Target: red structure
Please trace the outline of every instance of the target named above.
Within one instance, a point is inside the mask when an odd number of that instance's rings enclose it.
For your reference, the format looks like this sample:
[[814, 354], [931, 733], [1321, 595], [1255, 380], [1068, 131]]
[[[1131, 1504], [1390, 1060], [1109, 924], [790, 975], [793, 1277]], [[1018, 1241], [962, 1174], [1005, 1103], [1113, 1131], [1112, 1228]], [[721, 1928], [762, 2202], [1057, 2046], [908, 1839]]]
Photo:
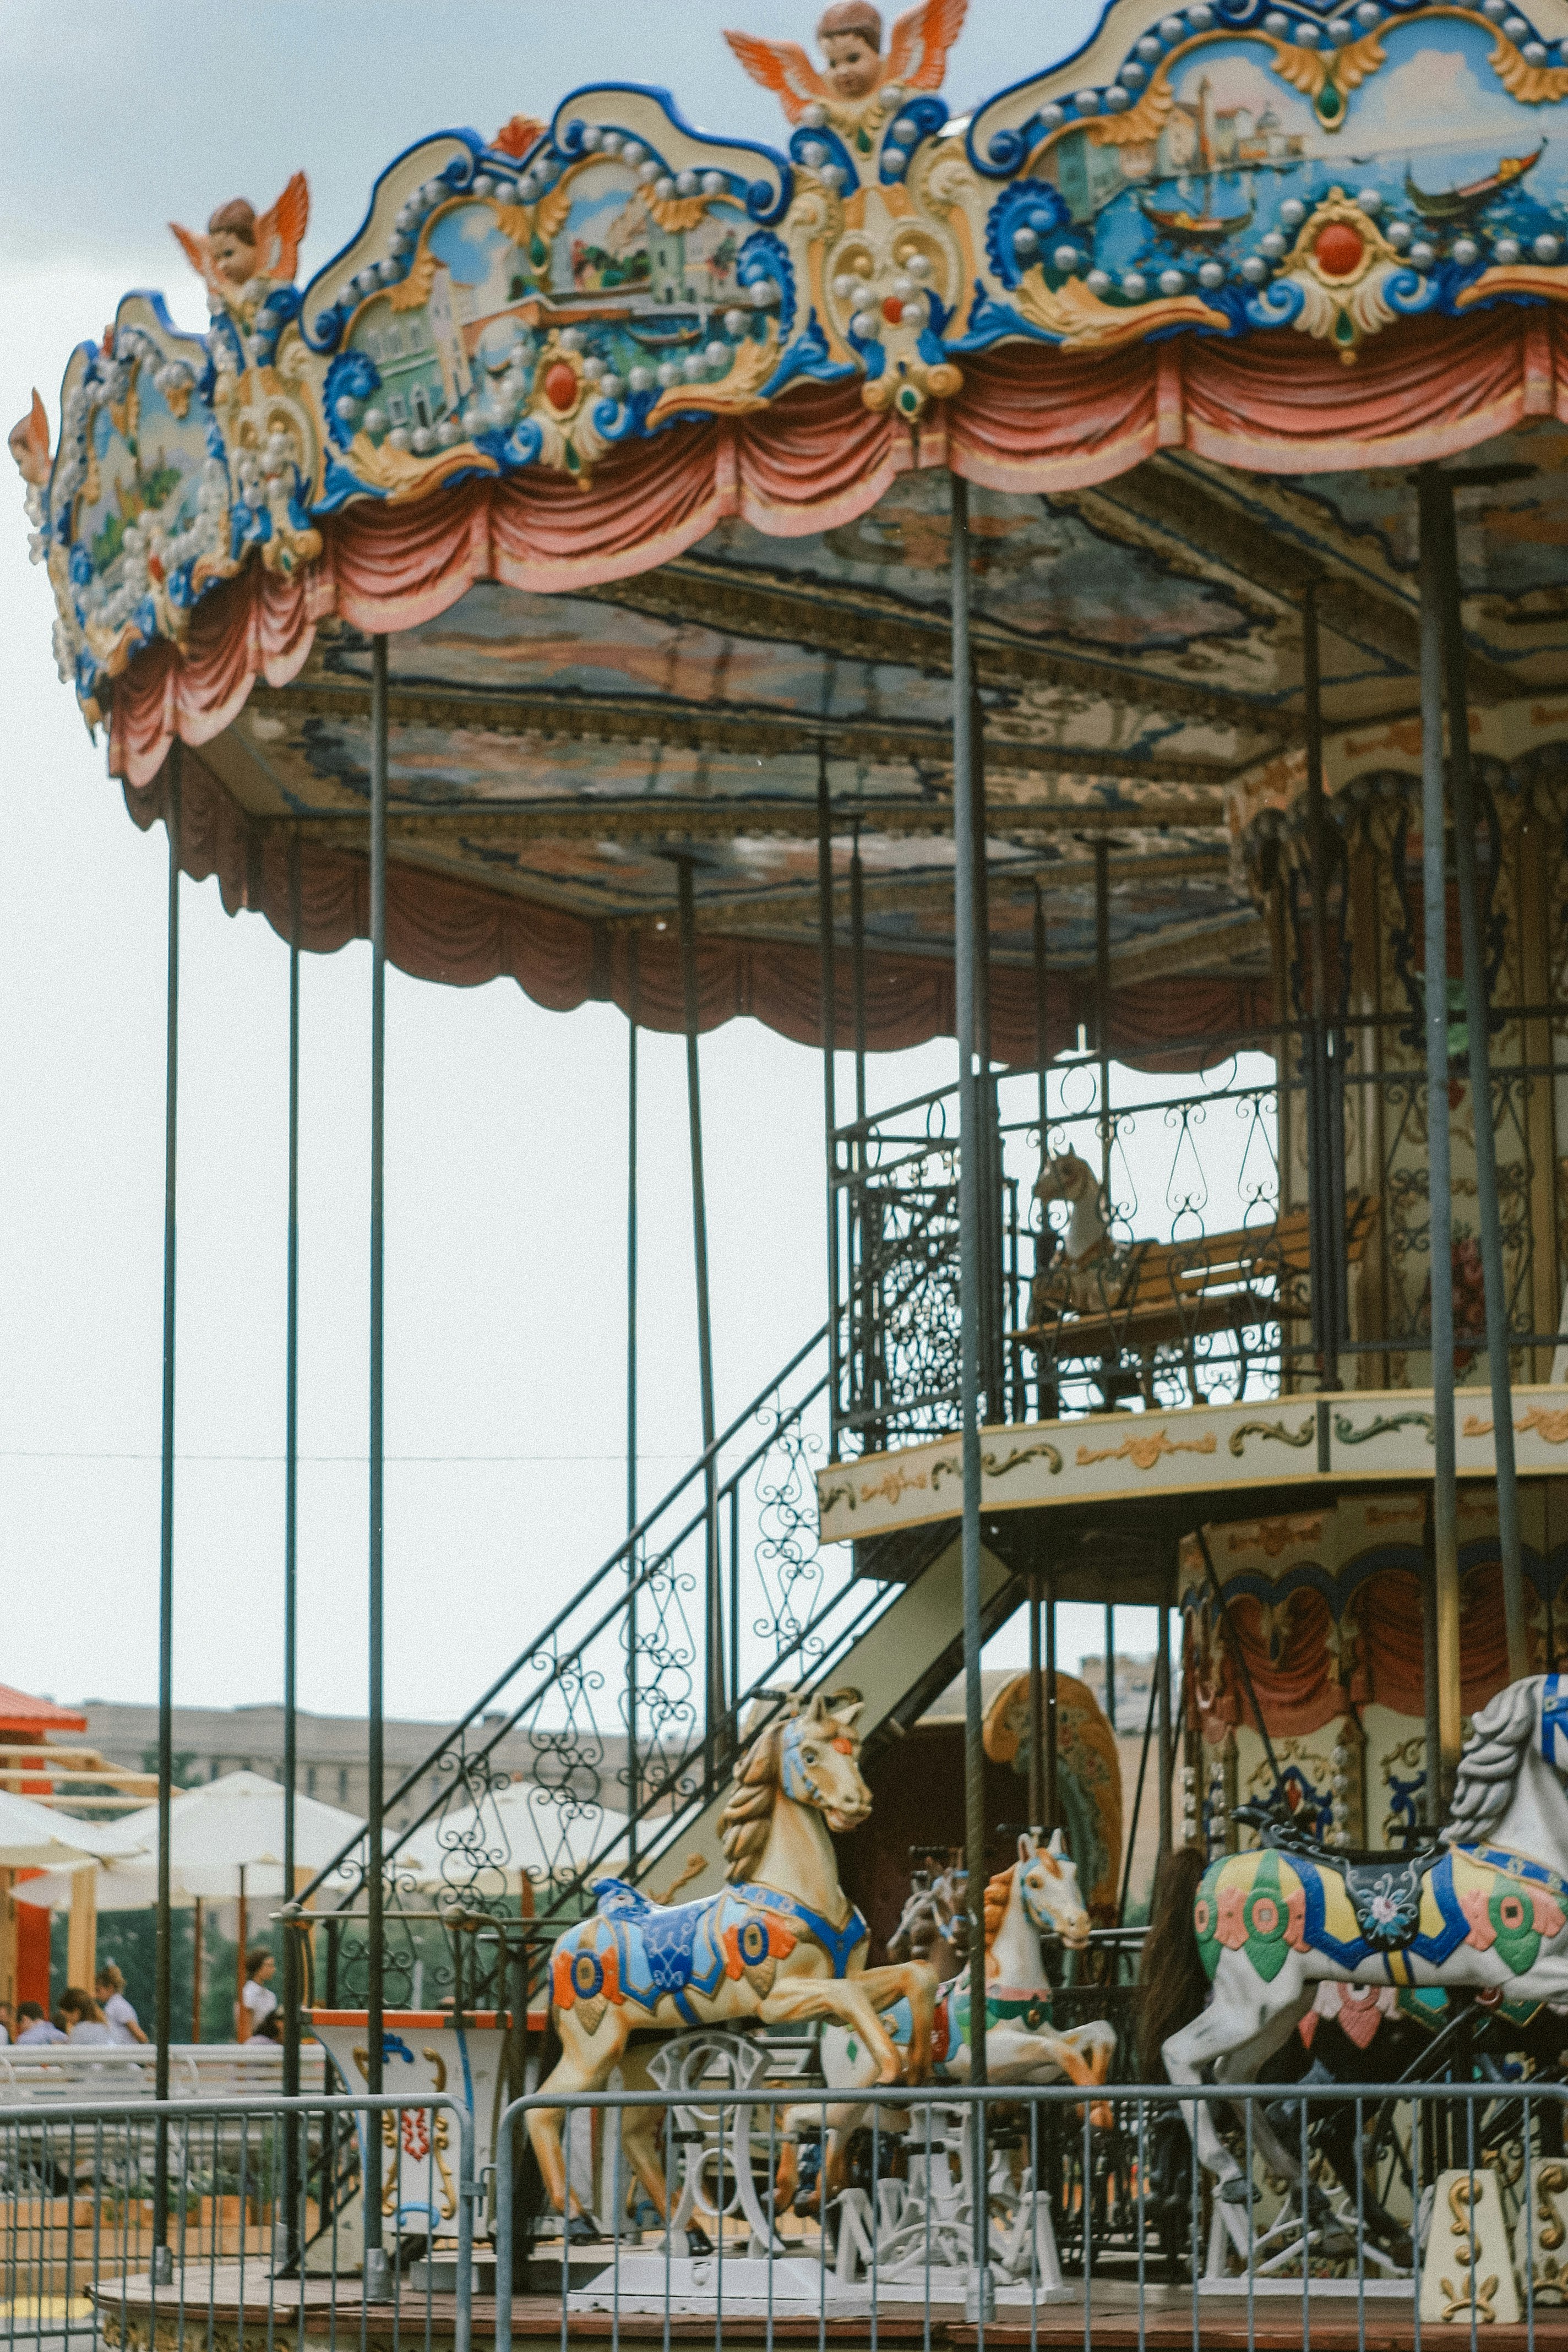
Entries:
[[[4, 1891], [0, 1927], [0, 1996], [14, 2011], [16, 2001], [32, 1999], [47, 2005], [50, 1995], [50, 1915], [30, 1905], [16, 1905], [11, 1891], [16, 1880], [36, 1874], [0, 1872]], [[53, 1785], [50, 1778], [27, 1775], [26, 1759], [15, 1751], [43, 1745], [51, 1735], [85, 1733], [86, 1715], [0, 1684], [0, 1783], [12, 1792], [47, 1798]]]

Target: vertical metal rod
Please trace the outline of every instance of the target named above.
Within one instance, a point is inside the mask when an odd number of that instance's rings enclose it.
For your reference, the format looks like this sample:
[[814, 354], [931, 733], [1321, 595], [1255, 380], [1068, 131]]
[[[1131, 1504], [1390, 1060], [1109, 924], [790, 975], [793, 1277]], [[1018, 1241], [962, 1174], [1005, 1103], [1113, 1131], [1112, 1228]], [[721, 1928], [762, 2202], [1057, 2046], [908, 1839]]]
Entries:
[[[374, 2096], [383, 2089], [384, 1983], [384, 1473], [385, 958], [387, 782], [387, 637], [377, 634], [372, 639], [370, 865], [370, 919], [372, 959], [369, 1403], [369, 1624], [367, 1761], [367, 2090]], [[363, 2200], [364, 2241], [367, 2251], [379, 2251], [382, 2243], [380, 2136], [376, 2129], [366, 2129], [365, 2143], [368, 2177]]]
[[1421, 479], [1420, 585], [1423, 853], [1431, 1351], [1434, 1400], [1433, 1540], [1437, 1658], [1438, 1746], [1437, 1794], [1446, 1806], [1460, 1749], [1459, 1608], [1454, 1405], [1452, 1237], [1444, 746], [1444, 661], [1440, 535], [1434, 528], [1424, 468]]
[[[638, 1462], [638, 1100], [639, 940], [634, 929], [627, 940], [628, 980], [626, 1442], [626, 1524], [628, 1536], [637, 1524]], [[627, 1810], [629, 1817], [627, 1838], [629, 1873], [635, 1880], [640, 1796], [637, 1752], [637, 1581], [639, 1564], [635, 1549], [627, 1553], [628, 1601], [626, 1651]]]
[[1433, 569], [1442, 599], [1445, 673], [1448, 730], [1448, 776], [1452, 805], [1485, 1305], [1485, 1322], [1492, 1408], [1499, 1526], [1510, 1677], [1515, 1681], [1529, 1675], [1512, 1411], [1508, 1302], [1503, 1265], [1495, 1129], [1489, 1067], [1490, 1010], [1481, 930], [1476, 847], [1476, 811], [1469, 744], [1466, 664], [1452, 485], [1434, 466], [1420, 469], [1424, 533], [1429, 526], [1441, 541], [1441, 555]]
[[1328, 881], [1327, 824], [1323, 777], [1320, 641], [1315, 581], [1307, 582], [1302, 603], [1302, 674], [1311, 898], [1308, 1096], [1310, 1117], [1309, 1221], [1314, 1331], [1321, 1387], [1331, 1391], [1339, 1388], [1338, 1261], [1344, 1249], [1343, 1221], [1334, 1214], [1333, 1142], [1330, 1107], [1327, 903]]
[[[716, 1435], [699, 1053], [699, 1000], [696, 956], [692, 862], [685, 856], [677, 859], [679, 916], [683, 985], [702, 1444], [706, 1453]], [[705, 1470], [705, 1615], [708, 1632], [705, 1686], [708, 1765], [710, 1778], [718, 1767], [717, 1741], [726, 1704], [716, 1464], [710, 1454]]]
[[[975, 821], [967, 484], [955, 474], [951, 478], [951, 598], [953, 767], [955, 1009], [959, 1052], [962, 1458], [962, 1577], [965, 1699], [965, 1836], [970, 1935], [970, 2080], [978, 2084], [986, 2082], [986, 2015], [984, 1917], [986, 1853], [981, 1663], [981, 1457], [978, 1398], [981, 1306], [981, 1107], [976, 1038], [978, 952], [976, 859], [982, 849]], [[985, 2228], [985, 2200], [976, 2185], [977, 2233]]]
[[[283, 1820], [284, 1906], [292, 1905], [296, 1885], [297, 1704], [298, 1599], [297, 1574], [298, 1471], [300, 1051], [301, 881], [300, 835], [297, 828], [290, 842], [289, 884], [289, 1047], [285, 1376], [285, 1435]], [[301, 1991], [300, 1931], [289, 1924], [284, 1932], [283, 2088], [286, 2098], [299, 2095]], [[284, 2130], [285, 2223], [288, 2259], [294, 2262], [299, 2252], [300, 2136], [297, 2122], [289, 2117]]]
[[1441, 1822], [1444, 1811], [1438, 1761], [1441, 1752], [1436, 1583], [1435, 1567], [1435, 1536], [1432, 1490], [1427, 1490], [1423, 1523], [1421, 1617], [1423, 1645], [1425, 1756], [1424, 1817], [1426, 1827], [1436, 1829]]
[[[178, 1053], [182, 747], [177, 738], [170, 746], [165, 771], [165, 818], [168, 845], [164, 1208], [163, 1329], [161, 1534], [159, 1599], [158, 1842], [155, 1963], [155, 2095], [160, 2102], [168, 2099], [172, 2023], [172, 1935], [170, 1832], [173, 1772], [173, 1658]], [[167, 2125], [160, 2116], [155, 2139], [153, 2219], [154, 2275], [167, 2260], [169, 2185]]]
[[1170, 1606], [1163, 1601], [1157, 1610], [1157, 1643], [1155, 1669], [1157, 1685], [1158, 1790], [1159, 1814], [1157, 1860], [1163, 1860], [1172, 1850], [1172, 1804], [1173, 1776], [1170, 1660]]
[[1112, 1731], [1116, 1730], [1116, 1704], [1114, 1605], [1108, 1602], [1105, 1606], [1105, 1714]]
[[1046, 1790], [1044, 1662], [1042, 1653], [1043, 1577], [1039, 1567], [1030, 1570], [1028, 1607], [1030, 1747], [1029, 1753], [1029, 1819], [1031, 1828], [1038, 1832], [1047, 1825]]
[[1045, 1690], [1046, 1733], [1045, 1746], [1046, 1760], [1045, 1800], [1047, 1825], [1059, 1826], [1058, 1747], [1058, 1701], [1056, 1583], [1054, 1567], [1047, 1555], [1046, 1578], [1045, 1637], [1046, 1662]]
[[836, 971], [833, 891], [831, 799], [825, 745], [819, 744], [817, 793], [820, 958], [820, 1019], [822, 1034], [826, 1206], [828, 1397], [830, 1423], [829, 1457], [837, 1460], [838, 1423], [841, 1405], [839, 1369], [839, 1218], [836, 1181]]
[[1110, 953], [1109, 844], [1101, 837], [1094, 845], [1095, 905], [1095, 987], [1096, 1047], [1099, 1059], [1101, 1148], [1102, 1213], [1108, 1224], [1112, 1215], [1111, 1171], [1112, 1126], [1110, 1099], [1110, 1041], [1109, 1037]]
[[1041, 1160], [1046, 1157], [1048, 1117], [1047, 1077], [1050, 1057], [1047, 1041], [1047, 933], [1043, 888], [1037, 878], [1034, 881], [1033, 966]]
[[860, 850], [860, 829], [858, 818], [853, 824], [850, 871], [850, 905], [856, 1101], [856, 1120], [863, 1122], [867, 1115], [866, 1087], [866, 982], [864, 909], [864, 871]]

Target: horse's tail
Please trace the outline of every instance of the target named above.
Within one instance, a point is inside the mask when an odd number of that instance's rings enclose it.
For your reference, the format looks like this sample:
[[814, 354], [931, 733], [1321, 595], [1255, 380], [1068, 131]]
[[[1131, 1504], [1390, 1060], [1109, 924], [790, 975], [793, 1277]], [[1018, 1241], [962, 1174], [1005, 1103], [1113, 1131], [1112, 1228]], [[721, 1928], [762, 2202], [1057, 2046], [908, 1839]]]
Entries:
[[1140, 2001], [1137, 2041], [1140, 2080], [1149, 2084], [1167, 2080], [1163, 2053], [1163, 2043], [1202, 2011], [1210, 1988], [1194, 1923], [1194, 1902], [1207, 1861], [1202, 1849], [1188, 1844], [1173, 1851], [1162, 1863], [1154, 1883], [1150, 1922], [1139, 1967]]

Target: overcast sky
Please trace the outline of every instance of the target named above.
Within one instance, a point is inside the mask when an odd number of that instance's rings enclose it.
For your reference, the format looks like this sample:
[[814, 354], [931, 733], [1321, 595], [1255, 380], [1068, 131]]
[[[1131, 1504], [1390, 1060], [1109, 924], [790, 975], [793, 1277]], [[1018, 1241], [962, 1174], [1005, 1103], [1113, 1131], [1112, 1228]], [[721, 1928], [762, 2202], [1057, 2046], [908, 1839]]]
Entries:
[[[0, 872], [0, 1543], [6, 1598], [0, 1680], [58, 1696], [153, 1697], [156, 1685], [164, 1002], [165, 837], [137, 831], [52, 666], [48, 584], [27, 562], [20, 482], [8, 473], [0, 543], [0, 739], [5, 822]], [[454, 1713], [618, 1538], [622, 1508], [626, 1023], [606, 1006], [549, 1014], [506, 982], [463, 992], [391, 975], [389, 992], [387, 1704], [398, 1715]], [[180, 326], [205, 326], [203, 292], [167, 231], [240, 193], [263, 207], [300, 165], [312, 192], [300, 283], [354, 233], [376, 171], [418, 136], [456, 124], [489, 133], [590, 79], [662, 83], [702, 126], [782, 142], [783, 121], [722, 44], [721, 26], [806, 38], [814, 0], [574, 0], [571, 5], [290, 0], [175, 6], [160, 0], [8, 0], [0, 14], [0, 419], [8, 426], [37, 383], [58, 425], [58, 383], [73, 343], [100, 331], [127, 288], [162, 288]], [[183, 891], [176, 1696], [190, 1703], [259, 1703], [280, 1694], [287, 950], [258, 917], [226, 918], [213, 883]], [[311, 1708], [359, 1712], [364, 1693], [368, 950], [304, 961], [300, 1699]], [[720, 1414], [732, 1412], [821, 1318], [823, 1294], [819, 1063], [752, 1023], [733, 1023], [703, 1042]], [[644, 1052], [644, 1494], [689, 1460], [698, 1431], [681, 1045], [650, 1038]], [[1082, 1], [973, 0], [946, 92], [954, 110], [1075, 47], [1094, 17]], [[876, 1066], [873, 1099], [893, 1100], [952, 1075], [953, 1047], [942, 1044]], [[1089, 1611], [1063, 1628], [1063, 1658], [1100, 1635]]]

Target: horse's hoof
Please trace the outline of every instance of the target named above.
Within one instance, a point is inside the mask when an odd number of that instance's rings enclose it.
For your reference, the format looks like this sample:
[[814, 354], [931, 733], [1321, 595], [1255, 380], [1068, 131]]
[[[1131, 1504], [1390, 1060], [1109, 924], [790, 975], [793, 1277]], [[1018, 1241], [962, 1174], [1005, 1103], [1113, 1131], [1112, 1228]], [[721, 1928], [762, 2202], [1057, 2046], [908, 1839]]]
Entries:
[[593, 2217], [581, 2214], [572, 2216], [566, 2232], [568, 2242], [573, 2245], [594, 2244], [600, 2242], [603, 2233]]
[[1219, 2187], [1218, 2195], [1221, 2201], [1228, 2204], [1248, 2206], [1255, 2200], [1256, 2192], [1251, 2184], [1242, 2176], [1238, 2174], [1226, 2180]]

